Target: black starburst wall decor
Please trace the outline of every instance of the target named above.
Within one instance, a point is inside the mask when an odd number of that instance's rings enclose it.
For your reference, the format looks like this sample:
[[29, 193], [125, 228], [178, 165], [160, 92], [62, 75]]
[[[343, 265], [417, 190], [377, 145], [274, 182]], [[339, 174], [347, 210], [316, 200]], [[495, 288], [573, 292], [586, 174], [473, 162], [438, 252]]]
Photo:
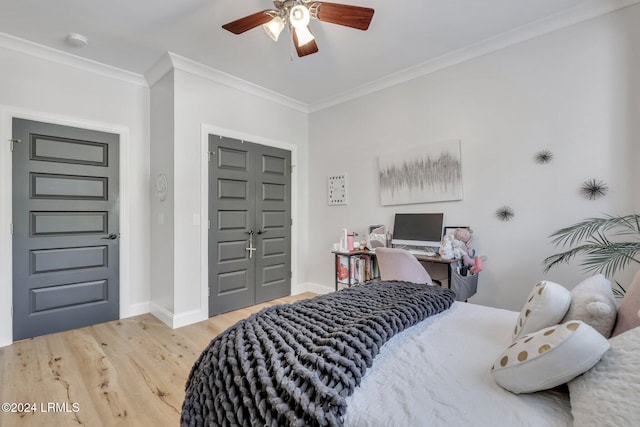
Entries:
[[537, 153], [536, 152], [535, 159], [536, 163], [542, 164], [546, 164], [550, 162], [553, 158], [553, 154], [551, 151], [547, 150], [542, 150]]
[[608, 185], [602, 181], [594, 179], [590, 179], [583, 183], [580, 189], [580, 194], [585, 198], [590, 200], [594, 200], [602, 197], [606, 195], [608, 191]]
[[510, 221], [514, 216], [515, 215], [513, 209], [508, 206], [501, 206], [496, 212], [496, 217], [501, 220], [504, 221]]

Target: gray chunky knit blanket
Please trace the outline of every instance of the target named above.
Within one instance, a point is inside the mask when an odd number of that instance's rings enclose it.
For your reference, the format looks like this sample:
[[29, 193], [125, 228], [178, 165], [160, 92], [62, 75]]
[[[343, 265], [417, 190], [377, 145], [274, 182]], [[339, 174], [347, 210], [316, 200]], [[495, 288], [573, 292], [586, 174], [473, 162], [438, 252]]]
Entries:
[[341, 426], [346, 409], [346, 399], [360, 383], [363, 376], [384, 343], [396, 334], [432, 315], [448, 309], [454, 300], [455, 294], [448, 289], [397, 281], [370, 283], [287, 305], [269, 307], [236, 324], [212, 340], [196, 362], [188, 378], [181, 418], [181, 426], [310, 426]]

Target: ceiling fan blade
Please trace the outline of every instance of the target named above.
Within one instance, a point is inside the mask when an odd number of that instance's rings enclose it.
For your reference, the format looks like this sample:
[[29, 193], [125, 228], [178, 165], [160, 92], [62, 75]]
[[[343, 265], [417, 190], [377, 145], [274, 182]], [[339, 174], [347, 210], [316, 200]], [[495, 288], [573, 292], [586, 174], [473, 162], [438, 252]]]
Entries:
[[240, 34], [254, 28], [266, 23], [274, 19], [266, 12], [277, 12], [270, 9], [262, 11], [253, 14], [228, 23], [221, 27], [235, 34]]
[[316, 2], [317, 6], [317, 19], [321, 21], [340, 25], [362, 30], [367, 30], [374, 14], [374, 9], [370, 8], [341, 4], [325, 2]]
[[295, 27], [291, 27], [294, 45], [296, 49], [298, 56], [301, 57], [312, 54], [318, 52], [318, 47], [314, 39], [313, 40], [301, 46], [298, 46], [298, 38]]

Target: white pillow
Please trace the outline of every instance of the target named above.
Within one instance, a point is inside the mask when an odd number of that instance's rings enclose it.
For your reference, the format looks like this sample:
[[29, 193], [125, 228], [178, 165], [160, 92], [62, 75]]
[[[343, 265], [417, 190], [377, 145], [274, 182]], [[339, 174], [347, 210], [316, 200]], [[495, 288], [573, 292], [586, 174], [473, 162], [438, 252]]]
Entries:
[[603, 274], [598, 274], [584, 280], [576, 286], [570, 291], [571, 299], [570, 307], [562, 322], [573, 320], [580, 320], [590, 325], [600, 332], [605, 338], [609, 338], [615, 324], [617, 315], [617, 307], [610, 281]]
[[575, 426], [585, 427], [622, 426], [637, 426], [640, 422], [640, 327], [636, 327], [610, 339], [611, 348], [594, 368], [573, 380], [569, 384], [570, 399]]
[[559, 325], [555, 325], [525, 336], [516, 341], [500, 355], [492, 368], [492, 373], [497, 383], [504, 388], [514, 393], [526, 393], [549, 389], [567, 382], [591, 368], [597, 363], [609, 347], [609, 342], [598, 332], [590, 326], [580, 321], [572, 321]]
[[514, 329], [513, 340], [517, 339], [528, 333], [535, 332], [543, 328], [560, 323], [560, 322], [567, 312], [571, 302], [571, 294], [566, 288], [556, 283], [549, 281], [540, 281], [532, 289], [518, 319]]

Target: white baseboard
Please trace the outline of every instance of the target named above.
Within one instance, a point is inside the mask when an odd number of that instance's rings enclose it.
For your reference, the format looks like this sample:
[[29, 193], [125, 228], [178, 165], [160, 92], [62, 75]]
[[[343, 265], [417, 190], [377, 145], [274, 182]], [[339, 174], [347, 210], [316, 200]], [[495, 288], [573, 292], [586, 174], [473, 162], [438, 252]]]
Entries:
[[[147, 304], [137, 304], [129, 308], [127, 317], [134, 316], [139, 314], [150, 313], [168, 326], [174, 329], [209, 319], [208, 314], [198, 309], [183, 313], [175, 314], [155, 303], [151, 302]], [[307, 292], [319, 294], [326, 294], [334, 291], [336, 289], [330, 285], [319, 284], [310, 282], [294, 284], [291, 290], [291, 295], [296, 295]]]
[[301, 283], [296, 286], [292, 287], [291, 295], [295, 295], [300, 294], [306, 292], [310, 292], [318, 294], [326, 294], [335, 291], [335, 288], [330, 285], [319, 284], [311, 282], [304, 282], [306, 283]]
[[202, 321], [207, 320], [208, 318], [208, 313], [204, 313], [199, 309], [198, 309], [174, 315], [173, 320], [173, 324], [172, 328], [174, 329], [185, 326]]
[[[126, 310], [123, 310], [120, 314], [120, 319], [123, 319], [143, 314], [150, 313], [150, 304], [151, 303], [147, 302], [130, 305]], [[12, 335], [10, 329], [8, 334], [0, 336], [0, 348], [13, 344]], [[159, 310], [164, 310], [169, 316], [171, 316], [169, 312], [158, 306], [157, 308], [159, 312]], [[161, 315], [153, 314], [160, 318]], [[168, 324], [165, 320], [161, 319], [163, 322]]]
[[170, 311], [165, 308], [160, 306], [152, 301], [150, 304], [150, 313], [171, 328], [173, 324], [173, 319], [174, 315]]
[[174, 329], [185, 326], [202, 321], [207, 320], [208, 316], [207, 314], [198, 309], [183, 313], [175, 314], [163, 307], [162, 307], [152, 302], [150, 304], [150, 313], [156, 317], [168, 326]]
[[144, 314], [150, 313], [150, 302], [145, 302], [143, 303], [139, 303], [130, 305], [127, 309], [121, 311], [120, 316], [121, 319], [127, 318]]
[[308, 284], [304, 283], [295, 283], [297, 284], [292, 284], [291, 289], [291, 295], [297, 295], [308, 291], [306, 289]]

